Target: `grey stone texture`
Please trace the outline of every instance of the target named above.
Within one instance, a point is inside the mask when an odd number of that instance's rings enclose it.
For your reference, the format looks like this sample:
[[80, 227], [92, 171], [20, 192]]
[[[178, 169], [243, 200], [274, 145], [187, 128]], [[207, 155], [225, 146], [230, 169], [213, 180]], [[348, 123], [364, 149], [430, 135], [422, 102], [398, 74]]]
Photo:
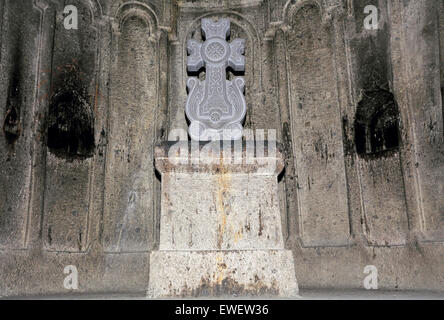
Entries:
[[150, 281], [147, 293], [147, 298], [210, 297], [232, 297], [287, 298], [298, 298], [298, 288], [294, 272], [292, 252], [288, 250], [225, 250], [221, 251], [152, 251], [150, 259]]
[[298, 297], [298, 288], [293, 264], [292, 251], [284, 249], [279, 203], [277, 175], [283, 170], [282, 154], [277, 150], [274, 143], [268, 143], [264, 148], [269, 152], [262, 157], [249, 157], [246, 143], [240, 144], [239, 155], [235, 154], [231, 142], [223, 144], [218, 141], [208, 144], [201, 144], [193, 150], [191, 144], [178, 142], [188, 148], [188, 152], [176, 153], [170, 151], [174, 144], [166, 144], [156, 147], [155, 154], [156, 167], [162, 175], [160, 233], [159, 249], [152, 252], [150, 258], [150, 279], [148, 293], [149, 297], [229, 296], [234, 294], [242, 296], [257, 296]]
[[[444, 290], [444, 134], [443, 125], [444, 51], [444, 1], [392, 0], [185, 0], [181, 1], [145, 0], [72, 0], [79, 13], [79, 30], [63, 29], [63, 0], [0, 0], [0, 296], [70, 293], [63, 286], [64, 266], [76, 265], [79, 271], [79, 293], [118, 292], [146, 292], [150, 279], [150, 256], [160, 245], [161, 182], [154, 168], [154, 147], [167, 139], [169, 131], [179, 128], [188, 129], [184, 108], [187, 97], [187, 40], [202, 41], [201, 18], [231, 19], [231, 39], [245, 38], [245, 99], [247, 107], [244, 129], [274, 129], [281, 144], [286, 169], [279, 177], [278, 192], [284, 247], [292, 252], [299, 288], [362, 288], [366, 264], [378, 267], [378, 284], [381, 289]], [[369, 4], [379, 7], [379, 30], [365, 30], [364, 7]], [[228, 80], [238, 75], [228, 70]]]
[[[244, 143], [241, 159], [234, 159], [234, 152], [224, 157], [232, 146], [222, 146], [219, 151], [221, 159], [214, 157], [208, 145], [202, 145], [198, 157], [175, 157], [172, 163], [168, 153], [169, 145], [156, 147], [155, 159], [156, 165], [162, 176], [160, 234], [159, 250], [235, 250], [284, 249], [280, 211], [278, 200], [277, 176], [283, 169], [282, 157], [280, 153], [266, 157], [247, 159], [246, 144]], [[212, 164], [206, 164], [213, 160]]]

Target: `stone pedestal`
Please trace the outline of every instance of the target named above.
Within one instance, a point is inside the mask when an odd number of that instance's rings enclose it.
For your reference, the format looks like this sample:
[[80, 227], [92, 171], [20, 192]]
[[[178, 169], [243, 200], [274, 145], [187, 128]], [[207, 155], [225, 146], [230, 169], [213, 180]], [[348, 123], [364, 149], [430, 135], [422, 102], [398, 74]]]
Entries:
[[162, 176], [162, 190], [159, 250], [152, 252], [150, 259], [150, 272], [148, 296], [154, 298], [162, 297], [205, 296], [257, 296], [298, 297], [298, 287], [295, 275], [292, 252], [284, 249], [278, 197], [277, 175], [283, 170], [282, 155], [274, 148], [269, 149], [273, 151], [257, 157], [244, 146], [237, 152], [226, 146], [211, 150], [208, 146], [200, 145], [191, 151], [187, 142], [179, 152], [176, 145], [163, 145], [155, 148], [155, 166]]

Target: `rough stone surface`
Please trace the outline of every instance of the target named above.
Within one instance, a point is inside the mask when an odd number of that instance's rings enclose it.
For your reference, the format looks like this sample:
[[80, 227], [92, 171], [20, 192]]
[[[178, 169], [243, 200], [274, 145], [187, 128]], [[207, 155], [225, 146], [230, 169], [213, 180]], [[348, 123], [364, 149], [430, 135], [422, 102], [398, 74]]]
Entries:
[[191, 250], [195, 249], [204, 250], [228, 249], [232, 250], [249, 249], [264, 249], [283, 248], [281, 221], [279, 208], [276, 177], [270, 176], [237, 173], [233, 174], [228, 170], [219, 174], [209, 175], [204, 173], [192, 174], [173, 174], [165, 178], [162, 187], [162, 203], [160, 235], [160, 250]]
[[251, 296], [262, 297], [269, 297], [294, 298], [298, 297], [298, 288], [294, 273], [292, 253], [288, 250], [258, 250], [250, 251], [246, 250], [234, 251], [155, 251], [151, 254], [150, 261], [151, 266], [150, 273], [150, 282], [147, 294], [148, 298], [173, 297], [223, 297], [232, 296], [245, 297]]
[[[178, 155], [170, 150], [174, 148], [175, 144], [166, 144], [156, 147], [156, 167], [162, 174], [160, 233], [159, 251], [153, 251], [150, 258], [150, 279], [148, 293], [150, 297], [244, 295], [293, 297], [297, 296], [298, 288], [293, 265], [292, 251], [284, 250], [278, 195], [278, 186], [277, 177], [283, 168], [282, 156], [276, 147], [276, 143], [264, 143], [267, 157], [247, 159], [248, 147], [246, 143], [241, 144], [238, 154], [239, 158], [232, 152], [235, 145], [217, 142], [201, 144], [196, 149], [200, 153], [183, 152]], [[219, 146], [219, 160], [210, 152], [205, 152], [208, 146]], [[270, 165], [270, 170], [262, 170], [261, 162]], [[210, 160], [216, 162], [211, 166], [204, 166]], [[198, 159], [202, 164], [194, 164]], [[192, 146], [188, 142], [183, 146]], [[256, 146], [261, 144], [256, 140]]]
[[[363, 288], [365, 265], [377, 266], [380, 290], [444, 290], [444, 161], [443, 157], [444, 27], [444, 1], [390, 0], [183, 0], [72, 0], [79, 13], [79, 30], [65, 30], [62, 25], [65, 0], [0, 0], [0, 295], [45, 294], [63, 294], [64, 266], [74, 264], [79, 270], [79, 293], [110, 292], [147, 292], [150, 252], [160, 246], [160, 181], [154, 170], [154, 145], [166, 140], [170, 131], [179, 128], [188, 129], [184, 108], [187, 97], [187, 40], [202, 41], [201, 18], [218, 19], [227, 18], [231, 21], [229, 43], [238, 38], [245, 39], [245, 129], [276, 129], [286, 164], [278, 185], [284, 247], [292, 251], [299, 287], [304, 288]], [[380, 21], [378, 30], [365, 30], [365, 5], [378, 6]], [[228, 69], [227, 77], [230, 81], [239, 74]], [[70, 138], [59, 144], [57, 138], [65, 135]], [[62, 97], [72, 97], [70, 105]]]

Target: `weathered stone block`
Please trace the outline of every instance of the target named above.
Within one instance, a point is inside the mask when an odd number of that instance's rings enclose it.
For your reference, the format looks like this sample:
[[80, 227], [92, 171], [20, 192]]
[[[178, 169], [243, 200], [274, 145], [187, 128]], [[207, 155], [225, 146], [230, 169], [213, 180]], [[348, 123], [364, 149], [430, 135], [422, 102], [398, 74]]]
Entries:
[[153, 251], [150, 258], [150, 285], [148, 291], [148, 297], [153, 298], [159, 297], [222, 296], [232, 295], [241, 296], [261, 296], [298, 297], [298, 287], [295, 277], [292, 252], [288, 250], [245, 250], [231, 251]]
[[241, 152], [230, 152], [231, 145], [223, 145], [218, 152], [204, 152], [206, 146], [200, 144], [196, 153], [188, 152], [171, 152], [173, 146], [165, 145], [155, 148], [156, 168], [162, 173], [162, 188], [160, 238], [159, 251], [152, 252], [150, 260], [150, 283], [148, 293], [149, 297], [202, 296], [216, 296], [233, 294], [246, 295], [269, 295], [285, 297], [297, 297], [298, 291], [294, 270], [292, 252], [284, 249], [278, 197], [277, 175], [283, 170], [282, 156], [271, 144], [267, 144], [268, 153], [260, 158], [248, 158], [247, 147], [243, 144]]

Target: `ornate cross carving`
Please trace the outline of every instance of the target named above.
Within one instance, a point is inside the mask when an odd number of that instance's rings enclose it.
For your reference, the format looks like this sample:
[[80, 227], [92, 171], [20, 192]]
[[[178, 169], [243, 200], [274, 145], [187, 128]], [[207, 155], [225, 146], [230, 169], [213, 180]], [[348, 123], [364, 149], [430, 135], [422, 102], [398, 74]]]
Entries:
[[189, 72], [197, 72], [205, 66], [206, 72], [206, 79], [202, 82], [196, 77], [189, 77], [187, 83], [189, 93], [185, 108], [186, 114], [191, 123], [188, 130], [190, 137], [194, 140], [236, 140], [242, 137], [242, 122], [246, 113], [246, 102], [243, 94], [245, 82], [243, 77], [236, 77], [231, 81], [226, 79], [226, 70], [229, 66], [235, 71], [245, 71], [245, 59], [244, 55], [245, 39], [235, 39], [229, 44], [226, 40], [230, 33], [230, 19], [220, 19], [216, 22], [210, 19], [201, 19], [202, 31], [206, 41], [202, 43], [192, 39], [187, 42], [188, 57], [187, 68]]

